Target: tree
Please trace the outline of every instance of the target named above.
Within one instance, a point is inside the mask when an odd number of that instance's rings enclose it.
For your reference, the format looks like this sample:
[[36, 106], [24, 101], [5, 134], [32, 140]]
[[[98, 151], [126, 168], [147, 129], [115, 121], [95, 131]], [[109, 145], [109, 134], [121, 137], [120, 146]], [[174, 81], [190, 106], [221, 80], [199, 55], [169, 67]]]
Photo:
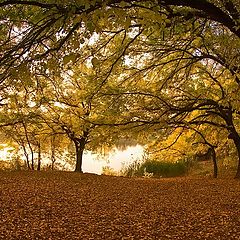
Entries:
[[107, 107], [105, 98], [99, 95], [99, 91], [102, 86], [102, 77], [99, 80], [98, 71], [93, 69], [94, 64], [88, 61], [86, 62], [76, 61], [70, 71], [68, 61], [61, 68], [61, 74], [54, 77], [47, 75], [49, 74], [42, 75], [42, 82], [46, 82], [46, 86], [42, 93], [42, 98], [44, 98], [44, 104], [45, 112], [43, 112], [41, 116], [44, 122], [55, 132], [62, 135], [63, 139], [64, 135], [74, 144], [76, 156], [75, 172], [82, 172], [82, 168], [83, 154], [85, 150], [91, 150], [96, 151], [103, 145], [107, 143], [105, 135], [107, 135], [107, 131], [101, 130], [102, 126], [94, 124], [94, 121], [98, 118], [106, 117], [105, 116], [104, 112]]
[[[105, 93], [114, 96], [119, 101], [124, 99], [125, 102], [131, 102], [127, 116], [118, 123], [120, 125], [134, 124], [148, 130], [156, 128], [161, 129], [168, 128], [182, 128], [189, 125], [197, 130], [198, 126], [207, 124], [216, 127], [216, 129], [225, 129], [225, 139], [228, 137], [233, 137], [238, 156], [239, 140], [238, 126], [239, 118], [239, 109], [237, 88], [239, 83], [239, 67], [237, 63], [239, 58], [238, 51], [225, 45], [227, 39], [231, 39], [232, 35], [224, 31], [217, 30], [209, 24], [205, 24], [194, 23], [195, 32], [191, 36], [178, 33], [173, 35], [166, 31], [164, 38], [154, 29], [143, 33], [128, 49], [127, 53], [128, 61], [123, 67], [125, 75], [118, 83], [121, 87], [118, 91]], [[214, 145], [210, 141], [205, 138], [205, 142], [213, 149]], [[234, 37], [232, 43], [239, 47], [239, 43]], [[208, 34], [202, 38], [198, 35], [203, 31]], [[239, 177], [239, 169], [235, 177]], [[125, 99], [128, 95], [129, 100]], [[127, 86], [125, 89], [121, 86]]]
[[[0, 49], [2, 53], [0, 59], [2, 93], [5, 87], [18, 86], [22, 82], [27, 92], [32, 88], [32, 83], [36, 81], [34, 101], [38, 107], [42, 106], [48, 113], [40, 112], [42, 120], [55, 132], [67, 135], [75, 144], [77, 156], [77, 170], [81, 171], [81, 157], [88, 140], [97, 139], [100, 131], [98, 127], [116, 126], [120, 129], [144, 129], [153, 133], [156, 125], [160, 128], [160, 134], [166, 134], [166, 125], [174, 127], [190, 123], [191, 127], [210, 123], [216, 127], [223, 127], [228, 130], [237, 148], [239, 143], [238, 124], [238, 97], [237, 90], [240, 84], [239, 77], [239, 4], [236, 0], [212, 1], [203, 0], [195, 1], [180, 0], [152, 1], [75, 1], [74, 3], [45, 1], [17, 1], [5, 0], [0, 3], [0, 18], [4, 25], [1, 29]], [[231, 40], [232, 47], [225, 46]], [[114, 104], [109, 102], [115, 98]]]
[[[140, 25], [149, 28], [160, 23], [163, 27], [175, 25], [176, 21], [188, 22], [200, 19], [211, 19], [209, 21], [218, 23], [217, 25], [226, 27], [239, 38], [240, 37], [239, 22], [239, 5], [236, 0], [220, 1], [211, 2], [206, 0], [196, 2], [184, 0], [166, 1], [122, 1], [118, 0], [106, 1], [76, 1], [74, 4], [66, 2], [57, 3], [49, 1], [42, 2], [38, 1], [15, 1], [7, 0], [0, 3], [1, 10], [0, 14], [4, 27], [0, 30], [3, 37], [1, 41], [1, 49], [3, 54], [1, 58], [1, 66], [3, 74], [1, 75], [2, 82], [16, 72], [16, 67], [21, 73], [25, 68], [25, 64], [31, 64], [32, 59], [39, 59], [39, 64], [44, 64], [47, 58], [50, 62], [52, 53], [56, 51], [60, 51], [63, 53], [71, 48], [72, 53], [79, 49], [80, 43], [84, 43], [91, 35], [94, 32], [102, 32], [106, 28], [115, 31], [121, 26], [127, 30], [132, 25]], [[193, 31], [189, 27], [188, 32]]]

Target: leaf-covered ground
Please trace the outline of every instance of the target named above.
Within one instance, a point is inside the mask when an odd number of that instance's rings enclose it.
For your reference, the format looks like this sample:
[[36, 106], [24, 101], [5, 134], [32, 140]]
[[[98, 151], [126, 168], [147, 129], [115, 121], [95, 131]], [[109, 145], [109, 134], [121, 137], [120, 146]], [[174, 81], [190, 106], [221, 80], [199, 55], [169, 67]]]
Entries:
[[19, 172], [0, 172], [0, 239], [6, 240], [11, 239], [21, 240], [32, 239], [62, 239], [115, 239], [163, 239], [185, 239], [189, 240], [202, 239], [221, 239], [225, 240], [232, 239], [240, 239], [240, 181], [232, 180], [194, 179], [186, 178], [164, 179], [134, 179], [119, 177], [100, 176], [89, 174], [65, 173], [57, 172], [53, 173]]

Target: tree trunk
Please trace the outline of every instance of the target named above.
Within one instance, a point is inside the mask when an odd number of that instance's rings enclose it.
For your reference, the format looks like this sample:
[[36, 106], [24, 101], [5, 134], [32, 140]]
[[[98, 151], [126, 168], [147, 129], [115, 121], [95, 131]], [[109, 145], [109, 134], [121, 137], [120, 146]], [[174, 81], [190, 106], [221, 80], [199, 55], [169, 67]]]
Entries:
[[87, 143], [87, 138], [89, 133], [88, 131], [84, 131], [83, 134], [83, 136], [79, 138], [75, 138], [73, 139], [75, 144], [76, 152], [76, 163], [75, 172], [81, 172], [82, 174], [82, 166], [83, 154], [85, 147]]
[[26, 124], [23, 122], [22, 122], [25, 134], [25, 135], [27, 142], [29, 148], [31, 153], [31, 169], [34, 170], [34, 155], [33, 150], [31, 146], [30, 140], [28, 135], [27, 128]]
[[25, 157], [26, 157], [26, 161], [27, 167], [30, 171], [31, 169], [29, 159], [29, 157], [26, 149], [24, 145], [22, 145]]
[[54, 171], [54, 166], [56, 161], [55, 152], [55, 136], [53, 136], [53, 138], [51, 140], [51, 170]]
[[225, 109], [225, 111], [221, 110], [221, 114], [222, 114], [228, 127], [229, 134], [228, 138], [233, 140], [236, 148], [237, 149], [238, 159], [238, 164], [237, 171], [235, 177], [236, 179], [240, 179], [240, 136], [234, 125], [233, 118], [233, 111], [231, 105], [227, 112]]
[[213, 176], [215, 178], [217, 178], [218, 174], [218, 168], [217, 164], [216, 153], [214, 147], [211, 148], [212, 152], [212, 157], [214, 169]]
[[231, 133], [230, 133], [228, 138], [233, 140], [236, 148], [237, 149], [238, 159], [238, 164], [237, 171], [235, 177], [236, 179], [240, 179], [240, 137], [238, 133], [235, 128], [233, 129], [232, 129]]
[[82, 172], [82, 165], [83, 151], [80, 146], [79, 142], [77, 142], [76, 144], [75, 142], [76, 152], [76, 163], [75, 172]]
[[51, 154], [51, 170], [54, 171], [54, 166], [56, 161], [55, 154], [55, 148], [53, 147]]
[[240, 179], [240, 139], [239, 134], [237, 137], [233, 139], [234, 142], [237, 150], [238, 158], [238, 164], [237, 171], [235, 177], [236, 179]]
[[30, 148], [31, 154], [31, 169], [34, 170], [34, 153], [32, 149], [33, 148]]
[[88, 136], [90, 132], [90, 129], [83, 130], [83, 135], [80, 135], [78, 138], [75, 133], [75, 132], [70, 129], [70, 128], [65, 125], [61, 126], [66, 133], [67, 133], [68, 137], [73, 141], [75, 145], [76, 155], [76, 161], [75, 172], [82, 172], [82, 166], [83, 154], [85, 147], [88, 142]]
[[41, 169], [41, 146], [39, 141], [38, 146], [38, 161], [37, 170], [40, 171]]

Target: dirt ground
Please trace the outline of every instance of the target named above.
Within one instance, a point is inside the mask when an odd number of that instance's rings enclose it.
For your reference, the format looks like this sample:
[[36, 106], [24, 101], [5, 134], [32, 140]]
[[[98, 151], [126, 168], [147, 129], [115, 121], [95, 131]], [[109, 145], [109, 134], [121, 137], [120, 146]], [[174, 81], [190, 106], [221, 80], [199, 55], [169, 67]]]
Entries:
[[154, 179], [128, 178], [119, 177], [101, 176], [90, 174], [82, 174], [62, 172], [0, 172], [0, 240], [12, 239], [21, 240], [34, 239], [32, 240], [43, 239], [61, 240], [68, 239], [115, 239], [137, 239], [185, 239], [189, 240], [202, 239], [208, 240], [213, 239], [240, 239], [240, 181], [226, 179], [188, 178]]

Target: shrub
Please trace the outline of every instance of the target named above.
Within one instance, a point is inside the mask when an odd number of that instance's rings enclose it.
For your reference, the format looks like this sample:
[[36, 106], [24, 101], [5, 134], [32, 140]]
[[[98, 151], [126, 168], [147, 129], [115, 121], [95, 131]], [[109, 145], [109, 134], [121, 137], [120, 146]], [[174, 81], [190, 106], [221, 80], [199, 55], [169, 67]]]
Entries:
[[136, 161], [126, 167], [122, 171], [123, 175], [131, 177], [132, 176], [143, 176], [164, 177], [174, 177], [181, 176], [185, 175], [188, 171], [189, 167], [189, 162], [184, 160], [176, 162], [172, 162], [153, 160], [146, 160], [141, 162], [137, 161]]
[[185, 175], [187, 171], [188, 170], [187, 165], [184, 161], [174, 162], [166, 162], [154, 160], [150, 160], [148, 161], [147, 161], [142, 164], [142, 168], [146, 169], [146, 172], [151, 173], [153, 173], [153, 176], [156, 177], [172, 177]]
[[135, 160], [135, 161], [121, 169], [121, 175], [127, 176], [128, 177], [139, 176], [143, 176], [143, 172], [141, 172], [141, 166], [142, 162], [138, 160]]
[[9, 171], [16, 170], [25, 170], [27, 169], [25, 163], [18, 158], [14, 158], [10, 160], [0, 160], [0, 170], [11, 170]]
[[114, 169], [108, 166], [103, 166], [102, 169], [102, 175], [115, 176], [119, 175], [118, 174]]

